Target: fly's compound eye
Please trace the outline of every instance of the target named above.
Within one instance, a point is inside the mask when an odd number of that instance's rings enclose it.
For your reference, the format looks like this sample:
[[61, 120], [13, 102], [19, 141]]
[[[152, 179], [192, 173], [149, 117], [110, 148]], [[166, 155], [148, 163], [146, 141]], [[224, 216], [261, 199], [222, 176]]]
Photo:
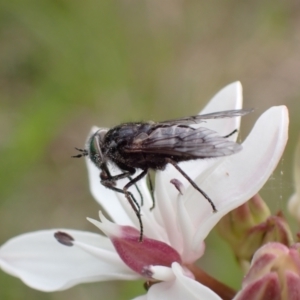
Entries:
[[94, 164], [99, 168], [102, 162], [102, 157], [101, 146], [99, 142], [99, 138], [96, 132], [90, 139], [88, 143], [89, 155], [90, 158]]

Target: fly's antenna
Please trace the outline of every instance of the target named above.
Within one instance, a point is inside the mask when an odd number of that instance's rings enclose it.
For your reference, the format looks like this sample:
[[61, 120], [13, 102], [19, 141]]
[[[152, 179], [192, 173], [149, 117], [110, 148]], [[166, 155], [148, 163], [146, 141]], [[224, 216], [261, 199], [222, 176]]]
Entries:
[[75, 147], [76, 150], [80, 152], [80, 154], [73, 156], [70, 157], [74, 158], [78, 158], [86, 156], [88, 156], [88, 151], [85, 149], [80, 149]]

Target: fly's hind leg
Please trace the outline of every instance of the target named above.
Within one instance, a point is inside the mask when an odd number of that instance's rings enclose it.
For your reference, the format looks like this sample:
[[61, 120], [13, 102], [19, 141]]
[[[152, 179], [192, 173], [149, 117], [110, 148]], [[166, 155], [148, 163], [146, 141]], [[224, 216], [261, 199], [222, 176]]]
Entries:
[[225, 136], [222, 137], [227, 138], [231, 136], [237, 132], [239, 131], [236, 129], [232, 131], [232, 132]]
[[140, 227], [140, 233], [139, 242], [142, 242], [143, 238], [143, 224], [141, 219], [140, 210], [137, 211], [133, 205], [133, 204], [129, 196], [130, 194], [132, 198], [133, 197], [131, 193], [127, 190], [131, 187], [130, 186], [134, 185], [147, 174], [148, 170], [146, 169], [147, 170], [143, 170], [139, 175], [134, 178], [131, 179], [124, 187], [122, 191], [123, 191], [127, 199], [135, 211], [139, 221]]
[[217, 210], [214, 203], [213, 202], [205, 192], [197, 186], [195, 182], [180, 168], [176, 162], [169, 158], [166, 158], [166, 162], [169, 163], [170, 163], [186, 178], [194, 188], [202, 194], [210, 204], [213, 210], [213, 212], [217, 212]]
[[140, 207], [138, 203], [134, 197], [132, 193], [126, 190], [114, 187], [109, 181], [102, 181], [101, 183], [106, 187], [114, 191], [124, 194], [127, 200], [134, 211], [138, 219], [139, 224], [140, 228], [140, 235], [139, 239], [140, 243], [142, 241], [143, 233], [143, 224], [141, 218]]
[[[134, 184], [137, 191], [139, 195], [141, 200], [141, 204], [139, 205], [143, 206], [144, 202], [143, 200], [143, 196], [137, 184], [136, 183]], [[128, 178], [131, 182], [132, 181], [132, 177], [130, 176], [128, 176]]]

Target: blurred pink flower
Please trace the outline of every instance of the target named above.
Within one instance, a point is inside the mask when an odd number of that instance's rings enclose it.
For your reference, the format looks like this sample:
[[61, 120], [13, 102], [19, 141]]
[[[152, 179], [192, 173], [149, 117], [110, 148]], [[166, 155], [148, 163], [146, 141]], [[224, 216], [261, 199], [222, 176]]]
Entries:
[[284, 245], [276, 242], [272, 242], [265, 245], [258, 250], [254, 255], [252, 260], [250, 269], [243, 281], [242, 289], [233, 300], [279, 300], [283, 299], [288, 300], [295, 300], [300, 299], [300, 256], [299, 254], [300, 244], [296, 244], [290, 247]]

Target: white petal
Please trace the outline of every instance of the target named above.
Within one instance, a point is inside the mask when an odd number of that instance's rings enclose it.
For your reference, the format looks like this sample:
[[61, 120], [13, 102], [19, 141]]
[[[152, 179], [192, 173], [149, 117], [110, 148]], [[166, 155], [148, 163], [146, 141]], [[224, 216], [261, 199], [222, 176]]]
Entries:
[[[214, 96], [207, 105], [199, 114], [202, 114], [225, 110], [238, 109], [242, 108], [242, 87], [240, 82], [235, 82], [225, 87]], [[156, 188], [161, 189], [167, 188], [168, 192], [163, 199], [172, 201], [177, 197], [178, 191], [174, 187], [170, 187], [170, 179], [177, 178], [186, 186], [190, 185], [188, 183], [178, 171], [171, 166], [167, 166], [166, 170], [162, 172], [157, 172], [156, 184]], [[211, 120], [206, 120], [206, 122], [198, 125], [214, 130], [221, 135], [226, 135], [230, 133], [234, 130], [240, 128], [240, 117], [236, 117], [232, 118], [227, 118]], [[180, 163], [180, 167], [193, 179], [195, 178], [205, 170], [213, 167], [217, 160], [196, 160], [187, 162]], [[236, 134], [230, 137], [230, 139], [235, 140], [237, 136]]]
[[172, 263], [172, 269], [175, 276], [175, 280], [154, 284], [149, 290], [147, 294], [147, 298], [137, 298], [140, 299], [155, 300], [159, 299], [162, 300], [166, 299], [167, 300], [172, 299], [177, 300], [196, 300], [200, 299], [211, 300], [220, 300], [221, 298], [211, 290], [205, 286], [190, 278], [184, 275], [182, 267], [176, 263]]
[[[10, 240], [0, 248], [0, 267], [6, 272], [21, 279], [24, 283], [33, 288], [43, 291], [52, 291], [63, 290], [80, 283], [89, 282], [121, 279], [122, 280], [130, 280], [138, 278], [137, 274], [130, 270], [120, 259], [108, 238], [96, 234], [65, 229], [55, 230], [39, 231], [18, 236]], [[70, 247], [65, 246], [57, 242], [54, 237], [54, 233], [58, 231], [66, 232], [81, 243], [81, 247], [74, 246]], [[98, 249], [96, 257], [91, 249]], [[102, 259], [98, 258], [102, 255]]]
[[[241, 109], [243, 104], [242, 87], [241, 83], [238, 81], [230, 84], [226, 86], [217, 93], [209, 102], [206, 106], [200, 113], [201, 114], [211, 113], [213, 112], [229, 110], [236, 109]], [[236, 117], [232, 118], [228, 118], [213, 120], [208, 120], [201, 125], [213, 130], [217, 132], [221, 135], [227, 135], [235, 129], [239, 129], [241, 117]], [[231, 136], [235, 141], [237, 135]]]
[[[160, 181], [162, 177], [162, 171], [157, 171], [156, 178], [155, 195], [155, 199], [157, 199], [156, 203], [156, 207], [153, 211], [153, 214], [156, 215], [156, 218], [160, 223], [163, 227], [167, 235], [168, 240], [165, 240], [165, 242], [169, 243], [180, 253], [182, 249], [179, 249], [177, 246], [182, 244], [182, 241], [177, 239], [180, 235], [178, 228], [176, 224], [177, 219], [176, 218], [176, 195], [175, 198], [170, 197], [170, 190], [175, 190], [177, 191], [175, 187], [170, 183], [166, 186], [161, 185], [162, 181]], [[158, 212], [163, 217], [159, 219]]]
[[191, 186], [184, 196], [187, 200], [186, 204], [191, 217], [199, 229], [194, 246], [202, 241], [223, 215], [244, 203], [259, 191], [271, 175], [278, 163], [284, 150], [288, 136], [288, 112], [285, 106], [271, 107], [259, 118], [250, 134], [243, 144], [243, 150], [236, 154], [226, 158], [219, 166], [200, 186], [209, 196], [217, 206], [218, 212], [213, 214], [210, 206], [205, 199], [198, 196], [193, 192]]
[[170, 267], [160, 266], [150, 266], [150, 271], [152, 274], [152, 278], [157, 280], [160, 281], [170, 281], [175, 280], [175, 276], [173, 271]]
[[181, 236], [183, 240], [182, 242], [183, 248], [180, 253], [184, 263], [189, 264], [194, 263], [197, 259], [203, 255], [205, 248], [205, 244], [198, 245], [197, 249], [193, 249], [193, 240], [196, 230], [190, 218], [183, 201], [182, 197], [177, 198], [177, 214], [178, 218], [177, 222], [180, 229]]
[[99, 211], [99, 217], [100, 221], [99, 221], [89, 218], [86, 219], [89, 221], [101, 230], [105, 235], [110, 237], [112, 236], [117, 237], [121, 237], [122, 233], [122, 227], [119, 225], [115, 223], [111, 222], [106, 218], [105, 217], [101, 211]]
[[[187, 187], [190, 185], [186, 179], [172, 166], [168, 165], [164, 171], [157, 171], [156, 174], [155, 196], [158, 201], [157, 205], [158, 209], [155, 209], [153, 213], [162, 215], [165, 217], [160, 219], [157, 215], [157, 219], [166, 229], [172, 246], [176, 248], [180, 253], [183, 249], [178, 249], [172, 237], [174, 235], [178, 236], [177, 225], [175, 229], [176, 220], [175, 211], [176, 211], [175, 200], [178, 196], [178, 192], [174, 186], [169, 182], [174, 178], [178, 179]], [[201, 113], [208, 113], [218, 111], [234, 109], [238, 109], [242, 107], [242, 87], [240, 82], [235, 82], [223, 88], [218, 94], [217, 93], [204, 109]], [[198, 177], [198, 181], [204, 180], [208, 176], [215, 170], [216, 166], [223, 161], [219, 159], [211, 159], [209, 160], [197, 160], [181, 163], [180, 166], [192, 179]], [[217, 131], [224, 135], [225, 135], [231, 132], [235, 129], [239, 129], [240, 121], [240, 117], [235, 118], [226, 118], [218, 120], [208, 120], [200, 125]], [[235, 139], [236, 135], [231, 138]]]

